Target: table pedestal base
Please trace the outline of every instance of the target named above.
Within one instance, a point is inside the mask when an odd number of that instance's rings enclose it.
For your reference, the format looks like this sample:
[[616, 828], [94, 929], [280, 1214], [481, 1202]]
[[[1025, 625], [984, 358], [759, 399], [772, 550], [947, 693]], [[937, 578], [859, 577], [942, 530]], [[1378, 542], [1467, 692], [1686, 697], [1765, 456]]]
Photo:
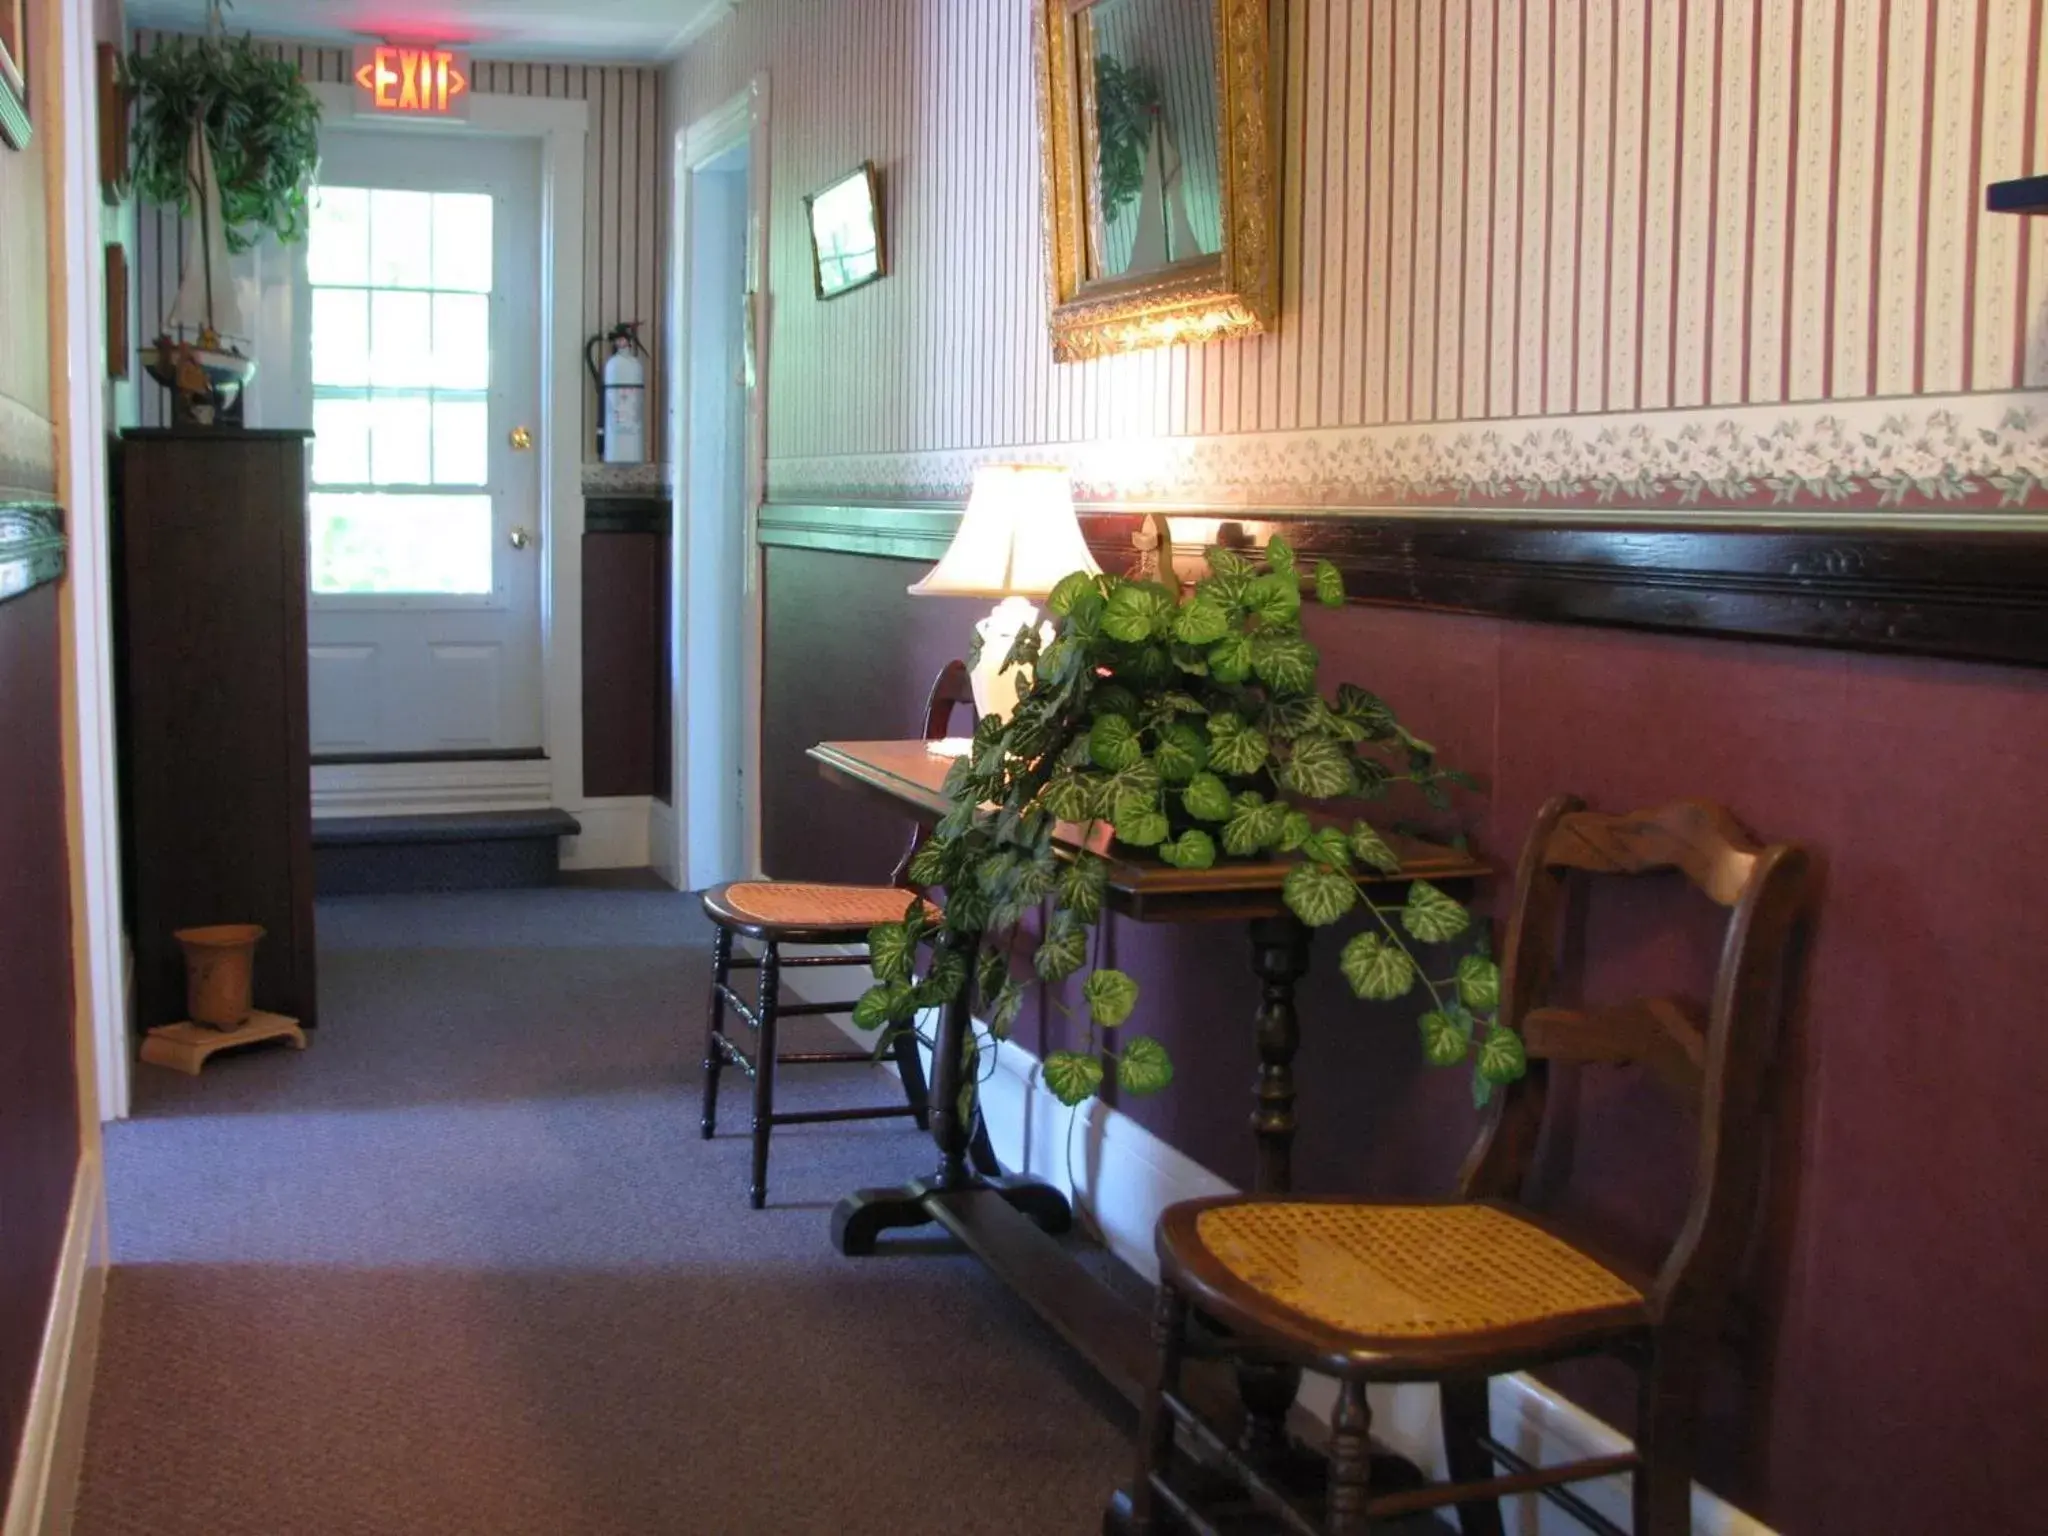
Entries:
[[1061, 1235], [1072, 1227], [1072, 1210], [1065, 1196], [1051, 1184], [1028, 1176], [976, 1176], [948, 1189], [932, 1180], [918, 1180], [904, 1185], [863, 1189], [839, 1201], [830, 1220], [833, 1246], [846, 1257], [871, 1255], [881, 1231], [945, 1222], [947, 1206], [966, 1200], [997, 1198], [1030, 1220], [1042, 1234]]

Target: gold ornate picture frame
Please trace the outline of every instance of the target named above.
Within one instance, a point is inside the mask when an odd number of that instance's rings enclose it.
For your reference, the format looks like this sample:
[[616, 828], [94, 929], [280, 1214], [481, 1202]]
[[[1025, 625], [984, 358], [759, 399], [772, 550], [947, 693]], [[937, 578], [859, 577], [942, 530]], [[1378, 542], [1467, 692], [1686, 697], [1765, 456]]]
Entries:
[[14, 149], [26, 149], [32, 134], [29, 106], [28, 75], [29, 62], [28, 13], [26, 0], [0, 0], [0, 142]]
[[1093, 169], [1101, 163], [1097, 93], [1103, 67], [1091, 48], [1097, 6], [1134, 6], [1138, 0], [1039, 0], [1035, 44], [1043, 172], [1044, 242], [1051, 301], [1050, 332], [1055, 359], [1066, 361], [1261, 331], [1272, 325], [1278, 308], [1276, 101], [1272, 64], [1274, 50], [1268, 0], [1149, 0], [1197, 16], [1207, 12], [1214, 46], [1216, 251], [1123, 275], [1091, 275], [1101, 252], [1102, 201]]

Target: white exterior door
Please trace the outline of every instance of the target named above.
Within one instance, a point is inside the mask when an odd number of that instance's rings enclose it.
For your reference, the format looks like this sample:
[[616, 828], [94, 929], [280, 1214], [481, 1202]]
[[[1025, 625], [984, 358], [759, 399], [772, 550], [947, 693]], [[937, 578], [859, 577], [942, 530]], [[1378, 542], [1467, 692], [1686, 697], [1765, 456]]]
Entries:
[[365, 129], [337, 122], [323, 132], [321, 181], [310, 222], [304, 271], [313, 431], [310, 503], [310, 725], [314, 756], [450, 755], [538, 750], [542, 743], [539, 456], [530, 445], [539, 428], [541, 300], [538, 141], [460, 133]]

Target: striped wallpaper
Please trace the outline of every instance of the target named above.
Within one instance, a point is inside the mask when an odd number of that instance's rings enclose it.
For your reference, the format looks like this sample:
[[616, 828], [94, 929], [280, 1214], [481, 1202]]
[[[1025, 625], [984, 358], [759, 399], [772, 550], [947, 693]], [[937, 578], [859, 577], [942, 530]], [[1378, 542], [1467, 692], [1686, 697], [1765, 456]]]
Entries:
[[[1276, 334], [1055, 367], [1047, 345], [1028, 2], [754, 0], [689, 49], [670, 78], [679, 123], [713, 110], [760, 70], [772, 75], [771, 485], [793, 494], [960, 478], [921, 459], [1012, 445], [1134, 442], [1316, 432], [1320, 452], [1346, 432], [1384, 459], [1386, 428], [1533, 417], [1564, 419], [1575, 443], [1591, 441], [1577, 417], [1709, 408], [1701, 422], [1764, 438], [1784, 404], [1986, 392], [1955, 407], [1972, 422], [2048, 383], [2048, 222], [1981, 213], [1983, 183], [2048, 168], [2048, 32], [2040, 0], [1286, 0], [1282, 314]], [[892, 278], [827, 305], [812, 299], [798, 198], [865, 156], [882, 168]], [[2048, 473], [2048, 444], [2038, 432], [2015, 449]]]
[[[612, 65], [513, 63], [476, 59], [476, 88], [480, 93], [577, 99], [591, 103], [585, 190], [585, 269], [582, 332], [592, 335], [623, 319], [643, 321], [641, 335], [654, 357], [649, 369], [650, 410], [658, 410], [662, 374], [658, 361], [664, 318], [668, 160], [663, 73], [658, 69]], [[153, 337], [175, 296], [182, 239], [178, 215], [166, 210], [142, 209], [135, 285], [139, 307], [137, 337]], [[261, 45], [272, 54], [293, 59], [309, 81], [342, 83], [349, 78], [351, 49], [290, 42], [268, 42]], [[143, 423], [160, 424], [166, 408], [162, 391], [153, 387], [142, 390]], [[584, 428], [587, 457], [596, 403], [586, 394]], [[147, 50], [156, 34], [140, 32], [134, 46]]]

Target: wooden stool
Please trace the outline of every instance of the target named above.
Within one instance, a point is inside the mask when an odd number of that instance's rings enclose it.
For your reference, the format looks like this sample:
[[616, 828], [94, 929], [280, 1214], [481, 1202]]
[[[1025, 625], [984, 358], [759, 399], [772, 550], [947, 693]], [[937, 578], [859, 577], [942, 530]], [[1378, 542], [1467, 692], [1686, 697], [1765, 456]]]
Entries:
[[[704, 1064], [703, 1138], [715, 1135], [719, 1077], [727, 1060], [753, 1078], [751, 1206], [764, 1206], [770, 1135], [776, 1125], [912, 1115], [920, 1130], [928, 1129], [927, 1091], [915, 1037], [907, 1030], [896, 1032], [891, 1047], [902, 1077], [906, 1103], [777, 1113], [773, 1106], [775, 1075], [781, 1065], [872, 1062], [872, 1053], [858, 1050], [779, 1052], [776, 1028], [781, 1017], [845, 1012], [850, 1002], [781, 1002], [779, 990], [782, 967], [868, 967], [866, 949], [856, 954], [782, 957], [782, 944], [837, 944], [861, 938], [877, 923], [900, 920], [918, 895], [902, 888], [771, 882], [735, 882], [713, 888], [702, 896], [703, 909], [717, 927]], [[747, 1054], [723, 1030], [727, 1005], [757, 1034], [755, 1052]], [[730, 985], [732, 970], [757, 969], [756, 1001], [751, 1007]], [[736, 933], [762, 941], [759, 957], [733, 955]]]
[[[1563, 1485], [1632, 1473], [1635, 1536], [1682, 1536], [1689, 1531], [1695, 1431], [1703, 1371], [1747, 1242], [1760, 1184], [1769, 1066], [1781, 1017], [1791, 1007], [1814, 899], [1810, 860], [1798, 845], [1758, 846], [1722, 808], [1689, 801], [1633, 816], [1600, 816], [1561, 796], [1543, 810], [1522, 855], [1508, 934], [1500, 1022], [1520, 1032], [1530, 1060], [1526, 1077], [1497, 1091], [1465, 1170], [1458, 1203], [1373, 1205], [1337, 1199], [1222, 1197], [1171, 1206], [1157, 1227], [1159, 1372], [1145, 1406], [1128, 1517], [1113, 1503], [1105, 1531], [1216, 1530], [1196, 1495], [1168, 1476], [1176, 1425], [1228, 1467], [1250, 1501], [1296, 1536], [1354, 1532], [1420, 1510], [1456, 1504], [1465, 1536], [1501, 1536], [1500, 1496], [1543, 1490], [1596, 1532], [1625, 1536]], [[1549, 1061], [1638, 1064], [1696, 1112], [1698, 1150], [1687, 1221], [1654, 1275], [1609, 1260], [1518, 1203], [1542, 1132]], [[1678, 999], [1658, 998], [1581, 1011], [1546, 1005], [1565, 912], [1568, 876], [1630, 875], [1675, 869], [1730, 914], [1711, 1006], [1703, 1021]], [[1195, 1412], [1180, 1390], [1181, 1359], [1197, 1346], [1243, 1363], [1322, 1371], [1340, 1380], [1325, 1495], [1319, 1508], [1282, 1491], [1260, 1465]], [[1491, 1435], [1488, 1379], [1563, 1357], [1615, 1355], [1637, 1370], [1641, 1391], [1633, 1452], [1538, 1468]], [[1370, 1486], [1368, 1382], [1436, 1380], [1452, 1482], [1377, 1495]], [[1193, 1309], [1225, 1330], [1220, 1343], [1196, 1343], [1187, 1324]]]
[[[905, 1105], [778, 1113], [773, 1108], [774, 1080], [779, 1065], [872, 1061], [870, 1053], [855, 1051], [777, 1052], [777, 1022], [782, 1017], [846, 1012], [851, 1002], [782, 1004], [779, 989], [782, 968], [869, 967], [869, 953], [783, 957], [781, 945], [863, 943], [873, 925], [901, 920], [921, 893], [904, 885], [910, 861], [929, 832], [915, 832], [888, 885], [861, 886], [783, 881], [730, 882], [705, 892], [701, 902], [716, 927], [704, 1062], [702, 1136], [714, 1136], [720, 1070], [728, 1060], [753, 1078], [751, 1206], [764, 1206], [770, 1134], [774, 1125], [911, 1115], [921, 1131], [929, 1129], [927, 1089], [916, 1037], [906, 1029], [895, 1033], [890, 1043], [905, 1090]], [[973, 709], [966, 667], [956, 659], [942, 668], [925, 703], [924, 739], [940, 740], [958, 708]], [[750, 1057], [724, 1032], [724, 1011], [729, 1005], [756, 1034], [756, 1049]], [[756, 1000], [751, 1007], [730, 985], [732, 971], [757, 969]], [[734, 935], [756, 938], [763, 947], [759, 957], [734, 956]], [[976, 1160], [993, 1162], [985, 1131], [976, 1131]], [[924, 902], [935, 921], [942, 915], [936, 905]]]

